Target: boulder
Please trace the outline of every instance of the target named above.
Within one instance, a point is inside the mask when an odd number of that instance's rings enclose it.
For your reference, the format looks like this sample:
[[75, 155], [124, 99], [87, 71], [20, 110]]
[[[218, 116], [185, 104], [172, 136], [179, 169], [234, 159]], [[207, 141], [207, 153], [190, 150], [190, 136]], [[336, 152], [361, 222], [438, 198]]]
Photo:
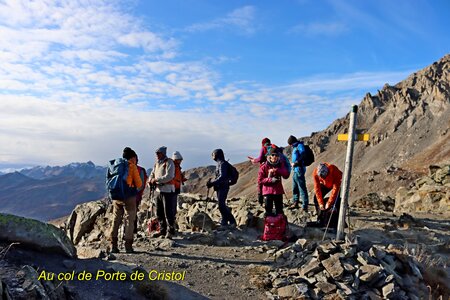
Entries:
[[72, 258], [76, 257], [76, 250], [74, 246], [63, 231], [52, 225], [35, 220], [7, 214], [0, 213], [0, 241], [11, 242], [11, 243], [16, 242], [49, 253], [57, 253], [65, 255]]
[[71, 240], [75, 245], [78, 244], [82, 237], [86, 234], [92, 231], [95, 223], [98, 216], [105, 213], [108, 205], [103, 201], [99, 200], [99, 201], [88, 202], [77, 205], [69, 217], [67, 224], [67, 228], [68, 234]]

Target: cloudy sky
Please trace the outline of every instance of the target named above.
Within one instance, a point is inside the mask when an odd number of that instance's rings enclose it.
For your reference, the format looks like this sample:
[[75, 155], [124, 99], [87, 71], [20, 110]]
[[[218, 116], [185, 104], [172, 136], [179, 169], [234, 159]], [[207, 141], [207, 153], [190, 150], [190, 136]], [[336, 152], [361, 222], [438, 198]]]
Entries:
[[385, 83], [394, 84], [445, 55], [450, 49], [449, 21], [450, 1], [389, 0], [347, 1], [318, 1], [308, 0], [264, 1], [212, 0], [46, 1], [0, 0], [0, 167], [26, 165], [60, 165], [91, 160], [98, 165], [105, 165], [107, 160], [120, 156], [123, 147], [129, 146], [136, 150], [143, 165], [150, 168], [154, 160], [154, 148], [166, 144], [169, 154], [178, 149], [183, 154], [185, 168], [211, 164], [210, 153], [214, 148], [222, 148], [233, 163], [244, 161], [247, 155], [256, 155], [262, 138], [268, 136], [277, 144], [284, 146], [289, 135], [304, 136], [325, 128], [336, 118], [344, 116], [352, 104], [358, 104], [367, 92], [376, 93]]

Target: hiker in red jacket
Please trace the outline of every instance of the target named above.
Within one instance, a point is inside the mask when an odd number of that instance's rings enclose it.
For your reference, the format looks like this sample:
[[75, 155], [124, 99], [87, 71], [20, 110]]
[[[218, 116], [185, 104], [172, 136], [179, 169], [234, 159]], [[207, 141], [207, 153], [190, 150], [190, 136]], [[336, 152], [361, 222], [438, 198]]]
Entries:
[[268, 151], [267, 156], [267, 161], [261, 165], [258, 175], [258, 184], [262, 186], [262, 193], [265, 203], [266, 215], [272, 215], [273, 206], [275, 205], [276, 214], [283, 214], [283, 197], [284, 191], [282, 183], [282, 178], [288, 178], [289, 174], [288, 170], [284, 162], [280, 158], [279, 150], [272, 146]]

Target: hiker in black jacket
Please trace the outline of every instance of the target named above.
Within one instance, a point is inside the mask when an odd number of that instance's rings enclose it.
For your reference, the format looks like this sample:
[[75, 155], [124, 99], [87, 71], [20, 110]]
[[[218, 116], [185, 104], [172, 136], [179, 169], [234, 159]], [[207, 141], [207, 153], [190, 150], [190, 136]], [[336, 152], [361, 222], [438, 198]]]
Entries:
[[223, 150], [221, 149], [215, 149], [212, 153], [212, 159], [217, 162], [215, 174], [215, 179], [207, 182], [207, 189], [213, 187], [217, 194], [218, 201], [219, 205], [219, 210], [222, 216], [221, 223], [221, 229], [226, 229], [228, 225], [232, 228], [236, 227], [236, 221], [229, 207], [227, 207], [226, 202], [227, 196], [229, 189], [230, 170], [229, 169], [228, 164], [225, 160]]

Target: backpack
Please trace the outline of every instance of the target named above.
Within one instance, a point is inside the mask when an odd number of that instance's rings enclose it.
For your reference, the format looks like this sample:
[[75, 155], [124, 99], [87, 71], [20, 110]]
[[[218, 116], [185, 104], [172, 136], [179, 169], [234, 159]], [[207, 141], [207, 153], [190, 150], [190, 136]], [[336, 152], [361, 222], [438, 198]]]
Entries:
[[264, 221], [264, 231], [261, 240], [266, 241], [275, 240], [279, 240], [286, 241], [287, 239], [287, 219], [285, 215], [283, 214], [279, 214], [275, 216], [267, 216]]
[[136, 188], [129, 187], [126, 181], [127, 177], [128, 177], [129, 165], [127, 160], [123, 158], [117, 158], [109, 161], [107, 170], [106, 179], [106, 189], [108, 193], [110, 198], [114, 200], [125, 200], [131, 196], [136, 195]]
[[229, 185], [231, 186], [237, 183], [239, 177], [239, 173], [235, 167], [227, 161], [229, 172]]
[[288, 179], [292, 170], [292, 167], [288, 157], [283, 153], [281, 151], [280, 156], [280, 158], [283, 162], [284, 160], [285, 167], [287, 168], [289, 175], [285, 178], [283, 179]]
[[142, 183], [142, 184], [141, 188], [137, 189], [138, 194], [139, 193], [142, 192], [145, 188], [145, 184], [146, 184], [148, 177], [145, 168], [141, 167], [142, 166], [137, 166]]
[[312, 150], [308, 145], [304, 145], [304, 148], [305, 150], [303, 154], [303, 162], [304, 166], [309, 166], [313, 163], [315, 159], [314, 154]]

